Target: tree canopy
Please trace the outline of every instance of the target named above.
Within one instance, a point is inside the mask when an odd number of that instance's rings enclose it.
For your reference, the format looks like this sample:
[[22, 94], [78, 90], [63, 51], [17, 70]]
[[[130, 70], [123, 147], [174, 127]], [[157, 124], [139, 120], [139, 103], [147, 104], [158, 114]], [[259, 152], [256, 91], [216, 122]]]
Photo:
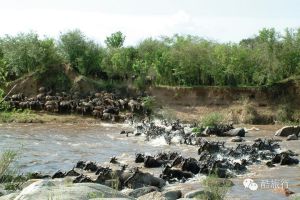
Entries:
[[54, 65], [68, 64], [83, 75], [98, 79], [104, 74], [109, 80], [127, 80], [133, 77], [140, 84], [150, 79], [152, 84], [157, 84], [177, 86], [194, 86], [198, 85], [221, 86], [258, 86], [271, 84], [291, 76], [300, 75], [300, 29], [286, 29], [284, 33], [279, 33], [274, 28], [268, 29], [264, 28], [256, 36], [244, 39], [237, 43], [220, 43], [195, 36], [187, 35], [175, 35], [171, 37], [147, 38], [135, 46], [123, 46], [125, 37], [120, 31], [112, 34], [105, 39], [106, 48], [87, 37], [79, 30], [74, 30], [61, 34], [59, 40], [48, 38], [41, 39], [36, 33], [21, 33], [16, 36], [5, 36], [0, 39], [0, 84], [11, 81], [28, 73], [44, 68], [51, 69]]

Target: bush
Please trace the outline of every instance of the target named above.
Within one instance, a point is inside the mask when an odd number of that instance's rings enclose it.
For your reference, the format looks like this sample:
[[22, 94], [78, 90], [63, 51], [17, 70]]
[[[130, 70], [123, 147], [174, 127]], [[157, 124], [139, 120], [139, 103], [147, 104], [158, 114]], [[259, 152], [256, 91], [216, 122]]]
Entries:
[[17, 169], [12, 166], [12, 165], [16, 160], [18, 155], [16, 151], [8, 150], [7, 150], [3, 152], [0, 157], [0, 183], [3, 183], [5, 187], [6, 190], [15, 190], [19, 189], [21, 184], [25, 181], [25, 178], [20, 175], [19, 174]]
[[0, 90], [0, 111], [3, 111], [1, 112], [6, 111], [8, 110], [10, 106], [9, 106], [8, 102], [4, 101], [3, 97], [4, 99], [4, 92], [1, 88]]
[[286, 105], [281, 105], [277, 111], [276, 115], [276, 119], [280, 122], [289, 122], [294, 121], [293, 118], [293, 113], [294, 113], [292, 108], [290, 104], [284, 104]]
[[219, 113], [214, 112], [212, 113], [211, 113], [202, 118], [201, 122], [202, 126], [206, 127], [208, 126], [210, 127], [215, 126], [219, 124], [224, 120], [224, 116], [223, 115]]
[[145, 109], [149, 111], [153, 110], [155, 108], [156, 104], [155, 98], [151, 96], [146, 96], [148, 97], [143, 97], [142, 102]]
[[210, 174], [203, 182], [203, 184], [206, 188], [209, 193], [205, 193], [205, 194], [197, 196], [197, 199], [208, 199], [219, 200], [223, 200], [230, 187], [232, 186], [230, 181], [227, 179], [223, 179], [219, 178], [215, 175], [214, 174]]

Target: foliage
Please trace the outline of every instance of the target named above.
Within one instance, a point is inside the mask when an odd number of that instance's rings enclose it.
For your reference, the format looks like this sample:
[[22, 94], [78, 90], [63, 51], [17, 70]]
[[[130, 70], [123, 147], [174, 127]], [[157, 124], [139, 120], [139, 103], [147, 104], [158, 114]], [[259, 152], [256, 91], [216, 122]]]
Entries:
[[294, 113], [292, 112], [294, 111], [291, 106], [290, 104], [283, 104], [285, 105], [280, 105], [277, 111], [276, 118], [279, 122], [284, 122], [282, 123], [290, 122], [294, 121], [293, 116]]
[[0, 48], [2, 52], [2, 56], [0, 56], [0, 67], [1, 67], [0, 71], [2, 82], [4, 78], [6, 79], [13, 80], [25, 74], [36, 70], [37, 69], [45, 67], [50, 67], [56, 64], [61, 62], [59, 55], [58, 55], [56, 47], [53, 39], [49, 39], [47, 38], [43, 40], [39, 39], [38, 35], [32, 32], [27, 34], [21, 33], [14, 37], [8, 35], [0, 39]]
[[210, 174], [203, 182], [203, 184], [206, 188], [209, 193], [197, 196], [197, 199], [209, 199], [218, 200], [222, 200], [224, 199], [226, 194], [230, 188], [231, 186], [230, 181], [229, 183], [228, 179], [221, 179], [216, 176], [217, 175]]
[[4, 101], [3, 97], [4, 99], [4, 92], [0, 87], [0, 112], [7, 111], [9, 108], [10, 107], [7, 101]]
[[111, 36], [107, 37], [105, 41], [106, 45], [110, 48], [119, 48], [123, 46], [125, 39], [125, 37], [122, 32], [118, 31], [119, 32], [112, 33]]
[[4, 111], [0, 112], [0, 122], [8, 123], [9, 122], [17, 122], [21, 123], [36, 122], [41, 122], [41, 119], [40, 121], [39, 116], [33, 113], [29, 110], [23, 110], [25, 111], [19, 110], [12, 110], [8, 111]]
[[[125, 37], [121, 31], [112, 34], [106, 38], [104, 47], [88, 38], [79, 30], [73, 30], [62, 34], [58, 41], [50, 38], [40, 39], [36, 33], [21, 33], [16, 36], [5, 36], [0, 39], [0, 86], [4, 86], [7, 82], [12, 81], [26, 74], [40, 69], [47, 70], [68, 64], [75, 69], [82, 75], [89, 76], [95, 79], [101, 79], [107, 81], [122, 81], [127, 82], [132, 81], [139, 89], [144, 90], [148, 85], [155, 84], [175, 86], [196, 86], [200, 85], [209, 86], [260, 86], [269, 85], [292, 76], [300, 75], [300, 29], [286, 29], [284, 33], [280, 33], [272, 28], [268, 29], [264, 28], [256, 36], [244, 39], [237, 43], [220, 43], [195, 36], [187, 35], [175, 35], [171, 37], [162, 37], [157, 39], [149, 38], [142, 41], [136, 46], [123, 47]], [[53, 79], [62, 78], [58, 76]]]
[[143, 106], [147, 113], [148, 111], [148, 113], [152, 112], [156, 105], [156, 103], [155, 98], [151, 96], [146, 96], [148, 97], [143, 97], [142, 102]]
[[224, 116], [219, 113], [215, 112], [211, 113], [203, 117], [201, 121], [202, 126], [205, 127], [209, 126], [210, 127], [215, 126], [219, 124], [224, 120]]
[[16, 160], [18, 155], [16, 151], [10, 150], [5, 150], [0, 156], [0, 183], [3, 183], [5, 187], [6, 190], [15, 190], [19, 189], [20, 185], [25, 181], [25, 178], [18, 174], [18, 170], [14, 168], [13, 164]]
[[68, 63], [81, 74], [85, 75], [89, 75], [93, 73], [98, 73], [96, 72], [100, 71], [101, 56], [103, 52], [99, 45], [91, 40], [87, 39], [85, 35], [79, 30], [74, 30], [63, 34], [60, 36], [59, 47], [63, 56]]

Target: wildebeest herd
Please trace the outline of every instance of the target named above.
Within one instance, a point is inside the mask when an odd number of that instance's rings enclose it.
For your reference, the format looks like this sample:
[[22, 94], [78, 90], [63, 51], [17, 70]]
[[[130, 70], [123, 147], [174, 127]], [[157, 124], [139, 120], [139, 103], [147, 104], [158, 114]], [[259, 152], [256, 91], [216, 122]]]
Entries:
[[[268, 167], [275, 167], [279, 165], [292, 165], [299, 164], [299, 160], [294, 157], [298, 155], [290, 150], [283, 151], [277, 141], [273, 139], [264, 139], [258, 138], [254, 140], [252, 144], [241, 143], [233, 146], [232, 145], [226, 146], [225, 142], [209, 141], [202, 136], [200, 138], [195, 134], [188, 131], [187, 126], [182, 124], [178, 121], [171, 123], [163, 122], [164, 126], [145, 122], [136, 125], [136, 130], [132, 132], [137, 136], [143, 135], [148, 140], [163, 136], [174, 138], [180, 136], [184, 144], [197, 146], [198, 152], [198, 157], [186, 157], [177, 152], [163, 152], [153, 155], [138, 153], [135, 155], [134, 164], [126, 164], [119, 162], [117, 157], [112, 157], [109, 165], [103, 165], [89, 161], [78, 161], [74, 168], [67, 172], [58, 171], [51, 178], [60, 178], [72, 176], [74, 183], [91, 182], [103, 184], [115, 188], [115, 182], [119, 190], [126, 188], [136, 189], [148, 186], [153, 186], [160, 189], [167, 183], [184, 182], [198, 174], [203, 174], [205, 175], [214, 174], [218, 177], [223, 178], [233, 177], [239, 174], [248, 173], [248, 165], [259, 164], [264, 164]], [[233, 134], [245, 137], [245, 130], [236, 129], [231, 125], [220, 125], [209, 131], [206, 129], [204, 132], [211, 134], [216, 134], [226, 136], [233, 136]], [[149, 168], [161, 168], [160, 176], [156, 176], [147, 172]], [[121, 134], [131, 134], [122, 130]]]
[[88, 96], [83, 97], [79, 93], [75, 92], [73, 94], [69, 94], [65, 92], [57, 93], [52, 92], [54, 91], [46, 91], [46, 87], [40, 87], [39, 90], [39, 94], [34, 97], [26, 97], [21, 93], [15, 94], [5, 100], [10, 104], [11, 108], [22, 109], [22, 110], [27, 109], [39, 111], [43, 110], [44, 111], [63, 114], [76, 113], [82, 115], [89, 115], [104, 120], [119, 121], [123, 121], [127, 118], [131, 117], [133, 113], [143, 114], [148, 112], [144, 109], [143, 102], [141, 97], [133, 98], [123, 98], [113, 93], [104, 92], [94, 93]]

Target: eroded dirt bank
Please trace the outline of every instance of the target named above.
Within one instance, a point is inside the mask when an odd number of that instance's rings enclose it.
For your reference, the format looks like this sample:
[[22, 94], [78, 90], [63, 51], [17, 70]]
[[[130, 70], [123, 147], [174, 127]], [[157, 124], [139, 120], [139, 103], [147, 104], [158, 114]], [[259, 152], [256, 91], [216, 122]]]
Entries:
[[293, 113], [293, 117], [296, 121], [300, 119], [299, 110], [300, 112], [300, 80], [287, 80], [287, 81], [263, 88], [253, 87], [153, 87], [149, 88], [149, 93], [154, 96], [158, 103], [160, 105], [164, 108], [166, 117], [177, 118], [187, 121], [198, 121], [202, 119], [202, 117], [212, 112], [217, 112], [223, 114], [226, 120], [236, 123], [265, 124], [272, 124], [278, 122], [278, 114], [283, 109], [290, 109]]

